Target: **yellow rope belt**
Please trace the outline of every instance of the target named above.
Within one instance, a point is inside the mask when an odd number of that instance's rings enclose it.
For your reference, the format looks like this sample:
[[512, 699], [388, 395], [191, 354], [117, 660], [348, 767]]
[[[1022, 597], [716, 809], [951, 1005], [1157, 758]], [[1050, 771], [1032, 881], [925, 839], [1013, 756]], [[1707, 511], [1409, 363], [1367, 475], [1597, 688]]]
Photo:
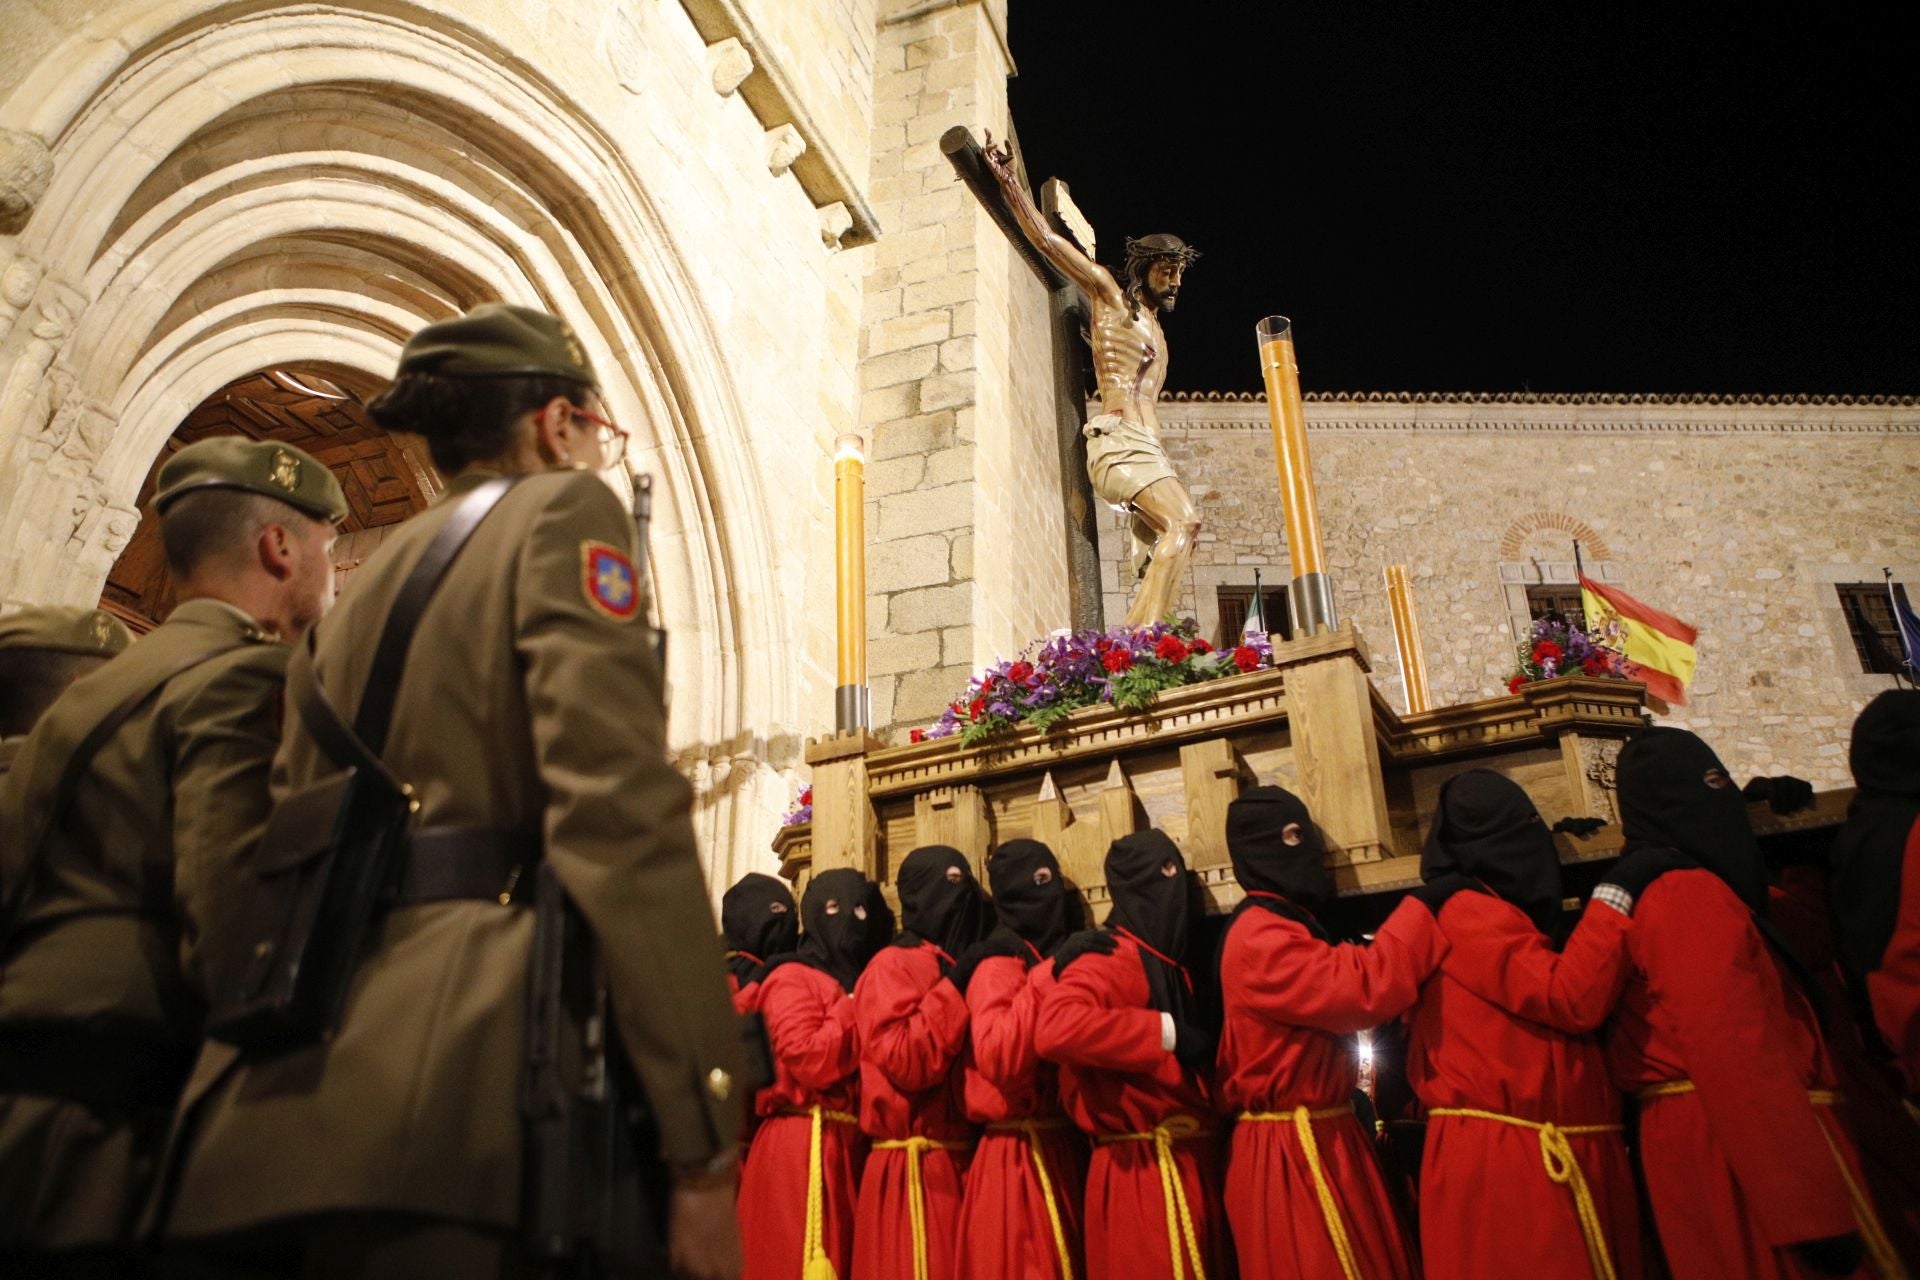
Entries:
[[1101, 1146], [1124, 1142], [1153, 1142], [1161, 1181], [1172, 1265], [1173, 1280], [1186, 1280], [1186, 1261], [1191, 1260], [1194, 1280], [1206, 1280], [1203, 1256], [1199, 1245], [1190, 1207], [1174, 1156], [1174, 1145], [1177, 1141], [1211, 1135], [1201, 1127], [1200, 1122], [1189, 1116], [1175, 1115], [1149, 1131], [1098, 1136], [1096, 1140]]
[[1532, 1130], [1537, 1133], [1544, 1167], [1549, 1178], [1554, 1183], [1568, 1186], [1573, 1196], [1593, 1275], [1599, 1280], [1617, 1280], [1595, 1203], [1567, 1136], [1575, 1135], [1622, 1132], [1621, 1124], [1558, 1125], [1548, 1122], [1537, 1122], [1489, 1111], [1469, 1108], [1435, 1108], [1428, 1113], [1432, 1117], [1455, 1117], [1481, 1119]]
[[1238, 1118], [1241, 1122], [1268, 1123], [1290, 1123], [1307, 1161], [1326, 1228], [1347, 1280], [1362, 1280], [1362, 1275], [1336, 1201], [1326, 1177], [1311, 1122], [1354, 1115], [1352, 1104], [1312, 1111], [1303, 1104], [1285, 1112], [1242, 1112]]
[[[1858, 1228], [1877, 1272], [1885, 1280], [1906, 1280], [1908, 1273], [1886, 1234], [1870, 1199], [1855, 1177], [1852, 1169], [1826, 1125], [1821, 1123], [1820, 1128], [1847, 1189]], [[1638, 1091], [1636, 1097], [1643, 1101], [1695, 1092], [1695, 1083], [1688, 1078], [1662, 1082]], [[1843, 1100], [1836, 1091], [1810, 1088], [1807, 1093], [1809, 1101], [1817, 1107], [1831, 1108]]]
[[905, 1150], [908, 1158], [908, 1183], [910, 1218], [914, 1250], [914, 1280], [928, 1280], [928, 1246], [925, 1216], [925, 1196], [922, 1166], [922, 1157], [926, 1152], [934, 1150], [962, 1151], [968, 1149], [970, 1143], [955, 1141], [944, 1141], [917, 1135], [904, 1139], [873, 1142], [872, 1150]]
[[805, 1116], [810, 1118], [808, 1165], [808, 1179], [803, 1242], [803, 1280], [838, 1280], [837, 1273], [824, 1248], [824, 1219], [823, 1120], [853, 1126], [858, 1118], [848, 1113], [816, 1106], [808, 1108], [782, 1108], [778, 1114], [785, 1116]]
[[1041, 1133], [1069, 1128], [1069, 1123], [1063, 1118], [1056, 1117], [1048, 1119], [1031, 1119], [991, 1123], [985, 1127], [988, 1133], [1020, 1133], [1026, 1137], [1030, 1156], [1036, 1172], [1059, 1258], [1062, 1280], [1074, 1280], [1071, 1255], [1051, 1178], [1047, 1168]]

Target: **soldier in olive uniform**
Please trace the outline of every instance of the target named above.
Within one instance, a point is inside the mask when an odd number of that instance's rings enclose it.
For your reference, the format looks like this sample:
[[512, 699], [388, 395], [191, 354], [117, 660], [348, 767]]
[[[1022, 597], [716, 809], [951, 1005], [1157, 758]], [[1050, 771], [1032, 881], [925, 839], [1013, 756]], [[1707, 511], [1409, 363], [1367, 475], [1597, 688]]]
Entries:
[[5, 777], [27, 735], [52, 703], [72, 682], [126, 649], [132, 639], [125, 625], [104, 610], [47, 606], [24, 609], [0, 619], [0, 779]]
[[[690, 826], [690, 788], [666, 760], [662, 672], [647, 637], [629, 514], [599, 472], [621, 457], [584, 352], [566, 324], [537, 311], [493, 303], [421, 330], [406, 344], [395, 383], [368, 405], [377, 422], [424, 436], [449, 487], [436, 505], [399, 528], [360, 568], [317, 640], [314, 670], [328, 698], [349, 720], [362, 699], [388, 607], [455, 505], [493, 476], [517, 478], [467, 542], [419, 619], [382, 757], [419, 798], [407, 875], [418, 878], [424, 862], [475, 865], [515, 839], [547, 862], [596, 935], [618, 1030], [656, 1115], [662, 1154], [675, 1175], [667, 1225], [675, 1273], [704, 1280], [738, 1275], [733, 1170], [741, 1121], [739, 1033], [722, 980], [722, 950]], [[282, 1273], [336, 1277], [485, 1277], [523, 1274], [521, 1084], [533, 919], [513, 887], [533, 873], [517, 864], [477, 894], [399, 903], [376, 923], [335, 1033], [322, 1045], [259, 1057], [210, 1041], [184, 1098], [163, 1229], [175, 1253], [265, 1261]], [[276, 797], [337, 772], [300, 719], [291, 715], [275, 774]]]
[[199, 1042], [204, 1006], [197, 948], [214, 915], [208, 895], [255, 843], [266, 818], [289, 640], [316, 621], [332, 600], [334, 524], [347, 510], [341, 488], [321, 463], [290, 447], [232, 437], [192, 444], [162, 465], [154, 501], [180, 604], [156, 631], [66, 689], [34, 727], [0, 791], [0, 1273], [76, 1273], [91, 1265], [124, 1275], [133, 1222], [148, 1189], [155, 1153]]

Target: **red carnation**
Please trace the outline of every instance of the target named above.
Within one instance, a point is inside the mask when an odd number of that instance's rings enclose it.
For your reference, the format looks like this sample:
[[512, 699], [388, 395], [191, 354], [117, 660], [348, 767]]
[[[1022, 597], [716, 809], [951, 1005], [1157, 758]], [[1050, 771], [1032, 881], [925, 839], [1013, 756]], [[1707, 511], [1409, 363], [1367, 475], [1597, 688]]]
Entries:
[[1251, 646], [1239, 646], [1234, 649], [1232, 655], [1235, 665], [1239, 671], [1245, 673], [1254, 671], [1260, 666], [1261, 660], [1258, 650]]
[[1605, 659], [1596, 655], [1592, 655], [1583, 660], [1582, 665], [1583, 674], [1590, 676], [1600, 676], [1606, 674], [1607, 664]]
[[1552, 640], [1541, 640], [1534, 647], [1532, 651], [1532, 659], [1537, 664], [1543, 665], [1550, 660], [1557, 664], [1564, 655], [1564, 650], [1558, 643]]
[[1035, 670], [1030, 663], [1023, 661], [1017, 661], [1011, 665], [1007, 673], [1007, 679], [1017, 683], [1022, 683], [1031, 678]]
[[1508, 692], [1511, 694], [1517, 694], [1521, 686], [1527, 682], [1525, 676], [1521, 674], [1516, 674], [1511, 677], [1507, 683]]
[[922, 743], [925, 739], [925, 731], [920, 728], [914, 728], [910, 730], [910, 743]]
[[1108, 650], [1102, 660], [1105, 670], [1112, 674], [1122, 673], [1130, 669], [1133, 664], [1133, 657], [1131, 652], [1123, 647]]
[[1104, 654], [1112, 648], [1112, 641], [1106, 637], [1100, 637], [1095, 644], [1095, 653]]
[[1197, 638], [1192, 645], [1192, 650], [1194, 653], [1204, 655], [1212, 652], [1212, 647], [1210, 643], [1203, 638]]
[[1185, 660], [1190, 654], [1189, 646], [1176, 635], [1169, 633], [1161, 637], [1155, 647], [1155, 655], [1170, 663], [1178, 663]]
[[972, 700], [969, 709], [969, 719], [977, 721], [985, 711], [986, 701], [983, 697], [977, 697]]
[[811, 805], [813, 801], [813, 792], [810, 786], [801, 791], [798, 799], [798, 803], [803, 806]]

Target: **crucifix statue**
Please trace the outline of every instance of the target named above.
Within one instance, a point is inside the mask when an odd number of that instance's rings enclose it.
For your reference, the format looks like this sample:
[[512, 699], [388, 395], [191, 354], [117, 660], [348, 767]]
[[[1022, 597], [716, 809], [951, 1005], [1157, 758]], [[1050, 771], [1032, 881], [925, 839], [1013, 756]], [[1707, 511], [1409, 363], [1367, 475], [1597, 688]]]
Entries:
[[1098, 497], [1131, 516], [1132, 567], [1141, 584], [1124, 622], [1135, 627], [1157, 621], [1171, 612], [1200, 527], [1194, 504], [1160, 442], [1156, 407], [1169, 361], [1160, 315], [1174, 311], [1185, 269], [1199, 254], [1174, 235], [1162, 234], [1127, 240], [1122, 282], [1049, 224], [1016, 177], [1010, 143], [995, 147], [988, 135], [983, 159], [1025, 237], [1044, 259], [1086, 294], [1091, 306], [1089, 333], [1102, 412], [1085, 425], [1088, 476]]

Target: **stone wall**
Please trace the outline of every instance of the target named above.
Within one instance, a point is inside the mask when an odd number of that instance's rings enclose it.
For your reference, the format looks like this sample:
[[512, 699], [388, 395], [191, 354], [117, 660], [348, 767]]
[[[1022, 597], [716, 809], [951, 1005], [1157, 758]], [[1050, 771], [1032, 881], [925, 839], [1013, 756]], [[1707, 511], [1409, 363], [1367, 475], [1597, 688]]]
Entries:
[[1046, 290], [962, 185], [936, 144], [954, 124], [1007, 135], [1005, 6], [976, 3], [932, 5], [895, 0], [882, 8], [877, 59], [872, 195], [876, 216], [889, 231], [874, 248], [864, 287], [860, 420], [868, 435], [869, 641], [872, 719], [879, 729], [925, 722], [961, 690], [974, 667], [1067, 621], [1052, 391]]
[[[1844, 746], [1853, 714], [1893, 678], [1863, 674], [1832, 584], [1879, 581], [1885, 565], [1920, 598], [1920, 407], [1912, 403], [1568, 403], [1541, 397], [1472, 404], [1316, 397], [1306, 411], [1336, 604], [1366, 634], [1376, 683], [1394, 706], [1404, 705], [1382, 570], [1389, 562], [1409, 565], [1436, 706], [1503, 693], [1530, 582], [1572, 582], [1572, 537], [1581, 536], [1590, 571], [1698, 627], [1700, 663], [1690, 700], [1665, 721], [1695, 729], [1715, 745], [1737, 776], [1788, 771], [1824, 787], [1849, 785]], [[1205, 526], [1180, 609], [1213, 630], [1220, 584], [1250, 585], [1257, 565], [1271, 586], [1290, 577], [1264, 402], [1164, 402], [1161, 407], [1165, 443], [1196, 499]], [[1129, 593], [1122, 526], [1110, 512], [1101, 521], [1107, 616], [1117, 618]]]

